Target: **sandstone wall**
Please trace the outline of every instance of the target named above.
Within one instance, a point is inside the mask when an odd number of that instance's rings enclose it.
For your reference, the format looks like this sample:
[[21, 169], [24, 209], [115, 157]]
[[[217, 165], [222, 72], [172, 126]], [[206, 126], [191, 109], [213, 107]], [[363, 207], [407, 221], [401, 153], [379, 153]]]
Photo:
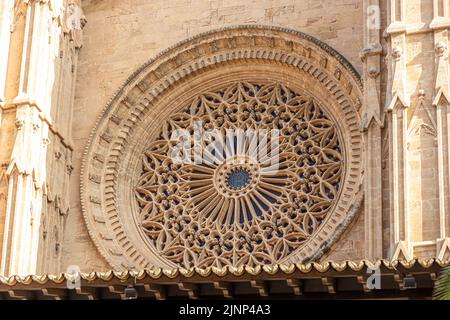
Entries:
[[[82, 5], [88, 22], [84, 30], [84, 46], [80, 54], [73, 120], [73, 138], [75, 149], [73, 155], [74, 174], [71, 183], [71, 212], [67, 222], [67, 230], [65, 235], [63, 268], [68, 265], [79, 265], [85, 270], [108, 268], [106, 263], [97, 252], [91, 242], [83, 221], [79, 198], [79, 179], [82, 154], [89, 134], [93, 127], [96, 119], [114, 93], [133, 71], [146, 61], [168, 47], [199, 33], [226, 26], [245, 24], [260, 24], [281, 26], [301, 31], [317, 37], [343, 54], [361, 73], [362, 65], [358, 55], [362, 47], [363, 29], [362, 0], [263, 0], [258, 1], [218, 0], [214, 1], [200, 0], [85, 0]], [[336, 245], [336, 253], [330, 258], [343, 259], [356, 259], [361, 257], [363, 242], [363, 219], [358, 219], [352, 233], [347, 232], [342, 242]]]

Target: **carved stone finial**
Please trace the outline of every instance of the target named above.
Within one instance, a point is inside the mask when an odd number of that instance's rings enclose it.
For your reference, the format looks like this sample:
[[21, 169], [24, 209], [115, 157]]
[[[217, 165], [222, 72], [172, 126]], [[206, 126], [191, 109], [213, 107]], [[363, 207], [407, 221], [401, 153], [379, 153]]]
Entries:
[[74, 1], [70, 1], [67, 6], [66, 11], [65, 23], [66, 25], [67, 31], [70, 35], [75, 44], [75, 48], [81, 48], [83, 43], [82, 29], [83, 29], [87, 22], [87, 20], [84, 15], [82, 9], [80, 5]]
[[447, 45], [443, 42], [441, 41], [437, 43], [435, 47], [435, 51], [438, 56], [441, 57], [443, 56], [447, 49]]

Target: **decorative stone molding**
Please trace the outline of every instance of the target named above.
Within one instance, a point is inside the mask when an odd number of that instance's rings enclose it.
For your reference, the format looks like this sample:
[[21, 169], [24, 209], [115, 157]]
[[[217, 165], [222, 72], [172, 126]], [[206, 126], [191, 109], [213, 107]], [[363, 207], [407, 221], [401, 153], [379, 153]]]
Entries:
[[[332, 122], [341, 145], [342, 159], [342, 181], [330, 211], [311, 236], [291, 252], [272, 263], [294, 263], [318, 258], [317, 252], [323, 252], [337, 240], [338, 236], [351, 221], [361, 201], [363, 139], [360, 130], [360, 111], [362, 95], [362, 84], [356, 71], [341, 55], [317, 39], [299, 32], [274, 27], [254, 26], [239, 26], [205, 33], [182, 42], [162, 53], [142, 66], [129, 78], [104, 109], [91, 134], [83, 158], [81, 173], [81, 200], [83, 213], [89, 233], [98, 249], [111, 265], [116, 270], [162, 267], [175, 267], [181, 264], [163, 257], [140, 225], [139, 217], [140, 209], [134, 193], [142, 172], [143, 155], [148, 149], [151, 142], [158, 139], [164, 122], [188, 105], [195, 98], [207, 92], [216, 92], [225, 87], [242, 82], [257, 83], [261, 85], [278, 84], [287, 87], [297, 94], [313, 98]], [[328, 63], [322, 63], [325, 56]]]
[[[327, 220], [333, 211], [343, 184], [344, 159], [337, 126], [314, 98], [294, 92], [280, 83], [259, 84], [247, 82], [236, 82], [217, 91], [205, 92], [165, 121], [156, 140], [148, 145], [136, 189], [136, 198], [139, 204], [138, 221], [141, 227], [161, 256], [185, 268], [229, 265], [233, 266], [265, 264], [270, 265], [280, 262], [313, 238], [322, 224]], [[171, 141], [179, 130], [185, 130], [184, 143], [188, 143], [189, 154], [184, 153], [184, 163], [173, 160], [173, 154], [181, 150]], [[216, 138], [202, 137], [202, 133], [215, 129]], [[191, 138], [189, 132], [200, 135]], [[192, 151], [191, 144], [196, 145]]]

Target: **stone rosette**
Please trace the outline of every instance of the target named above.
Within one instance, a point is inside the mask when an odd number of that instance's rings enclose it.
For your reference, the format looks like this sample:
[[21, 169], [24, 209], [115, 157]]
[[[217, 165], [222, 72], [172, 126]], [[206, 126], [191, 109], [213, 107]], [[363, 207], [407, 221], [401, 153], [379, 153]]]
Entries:
[[[240, 82], [258, 83], [262, 85], [275, 83], [288, 87], [294, 92], [313, 98], [332, 122], [338, 137], [342, 161], [341, 179], [333, 206], [311, 235], [291, 253], [274, 262], [281, 264], [297, 263], [317, 259], [336, 241], [357, 212], [362, 198], [361, 187], [363, 176], [362, 162], [363, 138], [359, 128], [362, 91], [362, 84], [356, 71], [342, 56], [325, 44], [314, 38], [299, 32], [281, 28], [258, 26], [238, 26], [213, 31], [188, 39], [165, 51], [139, 68], [125, 83], [108, 104], [97, 121], [91, 135], [84, 155], [81, 176], [81, 199], [84, 218], [91, 237], [100, 252], [114, 269], [172, 268], [181, 266], [175, 261], [164, 257], [146, 233], [139, 218], [142, 208], [136, 200], [136, 187], [141, 176], [143, 156], [149, 147], [149, 143], [156, 140], [160, 134], [163, 123], [195, 98], [206, 92], [213, 92]], [[181, 267], [192, 267], [197, 265], [185, 265]]]

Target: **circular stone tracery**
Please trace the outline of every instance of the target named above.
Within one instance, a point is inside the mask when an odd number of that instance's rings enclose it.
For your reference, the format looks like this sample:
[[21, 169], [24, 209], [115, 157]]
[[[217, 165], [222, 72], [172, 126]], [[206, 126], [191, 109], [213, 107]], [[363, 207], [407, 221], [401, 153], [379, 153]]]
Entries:
[[227, 183], [228, 187], [234, 190], [241, 190], [248, 186], [251, 180], [251, 174], [248, 170], [239, 168], [240, 169], [233, 169], [229, 174], [227, 177]]
[[[185, 106], [187, 102], [207, 91], [214, 92], [230, 83], [244, 79], [256, 84], [271, 82], [284, 83], [302, 93], [308, 92], [311, 96], [319, 98], [326, 114], [332, 116], [339, 133], [341, 152], [345, 159], [341, 175], [337, 198], [331, 208], [314, 233], [293, 252], [278, 260], [269, 258], [282, 264], [303, 263], [319, 259], [339, 238], [360, 211], [363, 197], [362, 187], [364, 142], [360, 129], [361, 118], [362, 82], [357, 72], [344, 57], [321, 41], [301, 32], [279, 27], [253, 26], [233, 26], [210, 31], [185, 40], [166, 50], [144, 64], [131, 75], [107, 104], [95, 124], [88, 141], [80, 170], [80, 198], [83, 215], [87, 229], [95, 245], [101, 254], [115, 270], [137, 270], [159, 268], [174, 268], [181, 265], [175, 260], [162, 253], [169, 246], [157, 247], [147, 233], [151, 228], [143, 227], [144, 215], [143, 204], [136, 201], [137, 186], [142, 172], [142, 157], [150, 142], [158, 140], [160, 125]], [[252, 181], [260, 181], [234, 193], [233, 199], [245, 192], [260, 194], [260, 188], [256, 189], [267, 174], [263, 165], [256, 176], [252, 174]], [[253, 259], [236, 259], [234, 266], [261, 264]], [[171, 207], [164, 192], [164, 197], [157, 196], [154, 202], [164, 207]], [[167, 193], [180, 191], [179, 187], [187, 184], [182, 181], [177, 186], [169, 185], [165, 186]], [[193, 262], [191, 266], [200, 267], [220, 264], [208, 263], [200, 256], [199, 263]], [[181, 225], [186, 226], [182, 210], [175, 217]], [[295, 208], [301, 208], [303, 204], [291, 196]], [[247, 237], [254, 237], [253, 227], [244, 232]], [[278, 247], [270, 251], [275, 254], [284, 245], [278, 241]], [[177, 165], [164, 162], [164, 166], [179, 169]], [[164, 175], [164, 180], [175, 178], [171, 173]], [[228, 197], [226, 183], [222, 193], [218, 194]], [[212, 188], [219, 190], [217, 182], [214, 178]], [[215, 240], [209, 245], [217, 246]], [[156, 187], [163, 187], [161, 181]], [[237, 237], [235, 243], [243, 240]], [[156, 230], [161, 226], [156, 223]]]
[[[267, 84], [243, 82], [238, 82], [218, 90], [205, 93], [195, 98], [190, 104], [166, 121], [157, 140], [151, 144], [145, 153], [142, 173], [137, 184], [135, 195], [140, 209], [139, 218], [141, 227], [161, 256], [182, 267], [206, 267], [211, 266], [276, 264], [301, 248], [313, 236], [332, 211], [339, 197], [344, 168], [342, 151], [336, 126], [315, 99], [303, 93], [298, 93], [278, 83]], [[183, 146], [189, 146], [188, 150], [180, 153], [178, 141], [171, 140], [175, 131], [181, 129], [195, 135]], [[195, 137], [200, 132], [214, 132], [197, 141]], [[176, 161], [173, 155], [182, 156], [183, 161]], [[198, 150], [202, 150], [201, 162], [198, 157]]]
[[213, 179], [216, 190], [224, 197], [241, 197], [250, 193], [258, 182], [260, 174], [260, 166], [257, 161], [249, 157], [242, 157], [236, 156], [224, 161], [219, 159], [214, 163], [218, 165], [214, 172], [214, 176]]

